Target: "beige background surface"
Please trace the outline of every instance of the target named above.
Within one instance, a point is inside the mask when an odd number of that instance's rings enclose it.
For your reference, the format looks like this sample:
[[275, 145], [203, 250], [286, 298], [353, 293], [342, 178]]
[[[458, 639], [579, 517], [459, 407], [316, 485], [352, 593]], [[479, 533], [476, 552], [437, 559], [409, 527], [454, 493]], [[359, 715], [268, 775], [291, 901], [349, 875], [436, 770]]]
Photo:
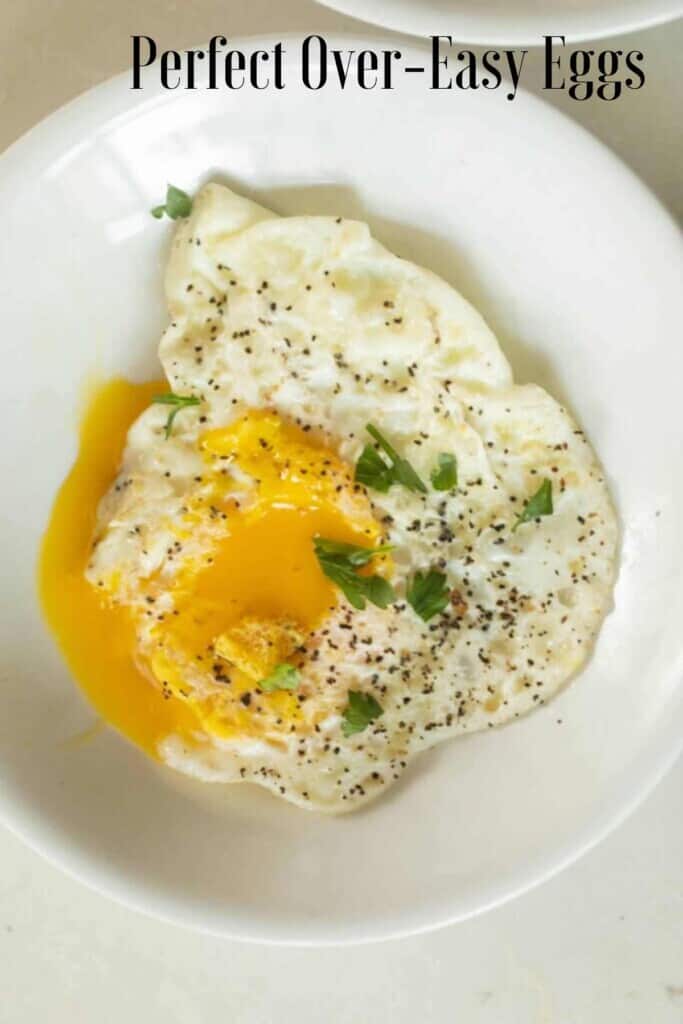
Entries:
[[[339, 950], [295, 950], [248, 946], [195, 934], [139, 916], [65, 878], [0, 828], [0, 1021], [4, 1024], [121, 1024], [202, 1024], [215, 1020], [243, 1024], [463, 1024], [681, 1024], [683, 1020], [683, 906], [681, 898], [683, 764], [679, 766], [629, 822], [575, 866], [532, 893], [478, 919], [433, 934], [378, 946]], [[213, 35], [349, 30], [371, 32], [306, 0], [47, 0], [0, 0], [0, 150], [61, 103], [129, 65], [130, 33], [150, 33], [162, 47], [198, 45]], [[558, 93], [550, 98], [614, 148], [679, 215], [683, 213], [680, 116], [683, 27], [682, 23], [599, 44], [646, 51], [648, 87], [615, 103], [573, 103]]]

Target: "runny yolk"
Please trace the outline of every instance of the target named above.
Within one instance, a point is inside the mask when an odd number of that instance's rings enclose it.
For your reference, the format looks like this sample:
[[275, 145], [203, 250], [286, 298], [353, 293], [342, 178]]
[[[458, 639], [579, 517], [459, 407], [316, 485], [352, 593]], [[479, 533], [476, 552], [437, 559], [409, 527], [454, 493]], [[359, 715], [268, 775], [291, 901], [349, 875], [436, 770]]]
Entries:
[[[337, 604], [338, 592], [322, 572], [314, 550], [314, 537], [320, 536], [369, 546], [380, 534], [365, 492], [354, 484], [352, 468], [301, 428], [266, 409], [251, 409], [227, 426], [205, 432], [197, 443], [207, 471], [197, 478], [198, 486], [184, 499], [184, 515], [173, 525], [180, 542], [173, 582], [150, 579], [152, 589], [157, 585], [173, 599], [173, 615], [162, 614], [152, 630], [154, 644], [148, 661], [152, 673], [164, 690], [189, 701], [205, 731], [223, 738], [267, 738], [276, 743], [295, 725], [304, 730], [325, 710], [310, 701], [303, 716], [297, 694], [263, 691], [258, 684], [283, 662], [301, 666], [312, 653], [313, 631]], [[219, 532], [197, 557], [185, 554], [185, 543], [195, 531], [205, 531], [208, 524]], [[209, 695], [197, 697], [188, 681], [198, 674], [205, 694], [207, 681], [214, 689]]]
[[136, 384], [117, 378], [94, 390], [81, 423], [78, 455], [74, 464], [57, 495], [41, 547], [38, 570], [39, 593], [44, 615], [68, 666], [99, 715], [153, 756], [160, 740], [171, 732], [190, 733], [196, 722], [192, 709], [178, 698], [166, 700], [136, 668], [134, 627], [125, 609], [107, 606], [84, 575], [91, 549], [97, 504], [115, 478], [129, 427], [155, 394], [168, 389], [165, 383]]
[[[274, 630], [288, 628], [311, 631], [334, 606], [339, 595], [321, 571], [313, 549], [313, 537], [322, 536], [368, 545], [377, 542], [379, 530], [365, 495], [353, 486], [352, 472], [333, 452], [310, 441], [305, 432], [263, 409], [250, 411], [229, 427], [206, 432], [199, 443], [207, 469], [202, 485], [186, 500], [184, 517], [177, 525], [179, 538], [211, 521], [224, 522], [225, 530], [200, 559], [181, 560], [173, 579], [164, 583], [155, 575], [146, 582], [152, 594], [171, 593], [174, 615], [161, 615], [153, 625], [154, 649], [144, 662], [148, 677], [135, 667], [142, 663], [130, 610], [117, 605], [83, 575], [91, 552], [97, 504], [116, 476], [128, 428], [164, 384], [136, 385], [117, 379], [97, 390], [82, 422], [78, 457], [55, 502], [41, 552], [39, 578], [42, 607], [71, 671], [103, 718], [153, 755], [160, 741], [172, 733], [189, 740], [201, 730], [228, 738], [272, 734], [270, 723], [276, 719], [286, 731], [300, 716], [296, 696], [285, 692], [261, 693], [248, 667], [259, 662], [249, 643], [250, 629]], [[198, 699], [187, 685], [185, 666], [192, 664], [208, 674], [214, 693]], [[245, 500], [236, 498], [235, 469], [252, 481]], [[222, 662], [220, 652], [241, 649], [244, 657]], [[247, 689], [255, 696], [249, 711], [241, 700]]]
[[[209, 551], [205, 566], [190, 559], [179, 570], [173, 590], [176, 617], [162, 622], [158, 631], [183, 635], [183, 646], [193, 656], [206, 653], [206, 648], [220, 633], [246, 616], [269, 622], [288, 619], [306, 630], [313, 628], [336, 601], [335, 589], [322, 573], [314, 552], [313, 537], [320, 536], [368, 545], [375, 540], [379, 532], [365, 495], [354, 489], [351, 469], [328, 449], [310, 442], [302, 430], [281, 420], [275, 413], [252, 409], [229, 427], [208, 431], [199, 442], [213, 488], [186, 502], [188, 528], [199, 528], [211, 515], [225, 517], [226, 531], [216, 547]], [[232, 468], [247, 474], [252, 482], [245, 498], [235, 497], [233, 476], [223, 477], [219, 471], [227, 464]]]

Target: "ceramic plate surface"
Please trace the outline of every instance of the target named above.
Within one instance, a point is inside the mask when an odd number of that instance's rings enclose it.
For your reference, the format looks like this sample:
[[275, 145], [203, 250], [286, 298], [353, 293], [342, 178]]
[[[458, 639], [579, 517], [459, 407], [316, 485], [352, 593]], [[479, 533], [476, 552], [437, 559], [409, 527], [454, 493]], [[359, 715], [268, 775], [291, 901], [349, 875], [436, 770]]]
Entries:
[[461, 43], [503, 46], [541, 45], [543, 35], [564, 35], [567, 41], [594, 39], [642, 29], [676, 19], [683, 14], [683, 3], [679, 0], [555, 0], [550, 4], [535, 0], [318, 0], [324, 5], [361, 20], [406, 33], [426, 37], [436, 34], [448, 34]]
[[[318, 943], [371, 940], [428, 928], [467, 917], [517, 894], [572, 860], [624, 817], [674, 759], [681, 732], [683, 553], [681, 545], [681, 245], [677, 229], [651, 195], [608, 151], [568, 120], [524, 93], [512, 105], [496, 95], [431, 93], [409, 76], [394, 92], [306, 92], [293, 69], [282, 92], [132, 92], [127, 74], [87, 94], [33, 130], [0, 159], [4, 241], [0, 251], [2, 542], [1, 604], [0, 814], [32, 845], [72, 874], [133, 906], [175, 921], [244, 939]], [[155, 373], [155, 348], [166, 319], [160, 277], [173, 227], [148, 215], [170, 181], [191, 191], [208, 179], [219, 179], [283, 213], [330, 213], [367, 219], [382, 242], [454, 283], [486, 316], [512, 361], [518, 380], [542, 383], [573, 410], [603, 459], [624, 530], [615, 603], [588, 668], [554, 703], [510, 727], [451, 742], [422, 757], [386, 797], [353, 816], [331, 819], [300, 811], [255, 788], [197, 784], [155, 764], [109, 728], [78, 744], [72, 739], [94, 724], [94, 714], [73, 684], [41, 620], [35, 589], [36, 552], [53, 497], [73, 458], [84, 383], [96, 376], [123, 374], [140, 380]], [[345, 39], [334, 45], [361, 47], [363, 41]]]

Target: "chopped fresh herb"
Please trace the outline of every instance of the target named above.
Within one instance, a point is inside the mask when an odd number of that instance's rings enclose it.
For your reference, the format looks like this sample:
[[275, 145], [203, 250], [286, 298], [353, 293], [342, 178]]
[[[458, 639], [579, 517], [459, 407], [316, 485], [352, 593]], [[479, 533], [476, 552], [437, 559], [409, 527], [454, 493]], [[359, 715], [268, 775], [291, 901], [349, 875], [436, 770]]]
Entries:
[[195, 406], [200, 404], [200, 399], [193, 396], [182, 396], [171, 393], [166, 393], [152, 397], [152, 403], [173, 406], [173, 408], [169, 414], [165, 426], [165, 438], [168, 439], [171, 434], [174, 420], [179, 411], [186, 407]]
[[388, 458], [389, 464], [371, 444], [366, 445], [357, 462], [355, 476], [356, 481], [381, 492], [386, 492], [392, 484], [397, 483], [412, 491], [426, 493], [427, 489], [424, 483], [408, 461], [400, 456], [376, 427], [369, 423], [365, 428]]
[[366, 444], [357, 462], [355, 472], [355, 481], [380, 492], [387, 492], [394, 481], [393, 469], [387, 465], [383, 458], [372, 444]]
[[352, 568], [345, 564], [341, 564], [336, 560], [319, 556], [319, 563], [324, 574], [340, 588], [350, 603], [359, 610], [365, 609], [366, 603], [363, 591], [366, 586]]
[[365, 566], [376, 555], [385, 553], [393, 550], [393, 545], [387, 544], [372, 548], [368, 548], [348, 543], [335, 541], [320, 537], [315, 538], [316, 554], [327, 556], [340, 556], [346, 559], [354, 566]]
[[446, 576], [442, 573], [432, 569], [425, 574], [417, 572], [410, 583], [406, 596], [409, 603], [414, 610], [425, 622], [430, 620], [433, 616], [444, 611], [450, 600], [450, 592], [448, 588]]
[[442, 491], [450, 490], [456, 487], [458, 482], [458, 478], [457, 461], [454, 455], [447, 453], [440, 453], [438, 457], [437, 464], [431, 475], [431, 483], [435, 490]]
[[342, 730], [345, 736], [350, 736], [365, 730], [369, 724], [383, 714], [383, 708], [371, 694], [349, 690], [348, 695], [348, 703], [343, 713]]
[[293, 666], [287, 663], [279, 663], [269, 675], [258, 683], [259, 689], [263, 692], [270, 692], [278, 690], [291, 690], [295, 689], [299, 681], [299, 671]]
[[363, 592], [364, 596], [374, 605], [382, 609], [387, 608], [395, 599], [394, 589], [386, 579], [378, 575], [374, 575], [367, 577], [357, 577], [362, 581]]
[[337, 585], [355, 608], [362, 610], [366, 605], [366, 599], [381, 608], [385, 608], [396, 598], [392, 586], [382, 577], [376, 575], [360, 576], [357, 570], [368, 563], [375, 555], [384, 553], [392, 548], [389, 544], [374, 548], [363, 548], [358, 546], [317, 537], [314, 541], [315, 552], [324, 575]]
[[150, 212], [156, 219], [161, 219], [165, 213], [170, 219], [175, 219], [188, 217], [192, 209], [192, 199], [188, 194], [174, 186], [169, 184], [167, 187], [166, 202], [153, 208]]
[[552, 482], [546, 478], [535, 493], [527, 502], [518, 517], [513, 527], [513, 532], [522, 524], [553, 513], [552, 486]]

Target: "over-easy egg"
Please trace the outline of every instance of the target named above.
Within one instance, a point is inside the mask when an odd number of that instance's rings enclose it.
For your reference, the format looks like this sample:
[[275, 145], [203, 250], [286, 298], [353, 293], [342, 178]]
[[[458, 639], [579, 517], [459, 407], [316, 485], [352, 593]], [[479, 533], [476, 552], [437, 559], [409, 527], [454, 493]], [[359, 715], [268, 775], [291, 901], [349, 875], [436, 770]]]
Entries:
[[[333, 218], [281, 218], [212, 184], [198, 194], [191, 217], [176, 232], [165, 285], [172, 319], [159, 351], [173, 393], [199, 401], [181, 407], [167, 431], [169, 406], [151, 403], [131, 425], [116, 480], [100, 504], [84, 576], [99, 617], [125, 620], [118, 637], [136, 682], [162, 726], [145, 745], [173, 767], [206, 780], [255, 782], [304, 807], [344, 811], [384, 791], [419, 751], [455, 734], [499, 724], [547, 701], [583, 664], [611, 599], [617, 526], [606, 486], [592, 449], [567, 413], [539, 387], [513, 385], [507, 362], [483, 320], [454, 290], [428, 272], [388, 254], [361, 224]], [[441, 582], [430, 615], [414, 596], [424, 577]], [[335, 551], [362, 551], [342, 569], [321, 557], [321, 542]], [[376, 477], [356, 471], [364, 449]], [[546, 488], [553, 508], [528, 503]], [[102, 662], [112, 658], [106, 638], [100, 634]], [[381, 466], [403, 468], [383, 479]], [[355, 580], [367, 596], [354, 599]]]

